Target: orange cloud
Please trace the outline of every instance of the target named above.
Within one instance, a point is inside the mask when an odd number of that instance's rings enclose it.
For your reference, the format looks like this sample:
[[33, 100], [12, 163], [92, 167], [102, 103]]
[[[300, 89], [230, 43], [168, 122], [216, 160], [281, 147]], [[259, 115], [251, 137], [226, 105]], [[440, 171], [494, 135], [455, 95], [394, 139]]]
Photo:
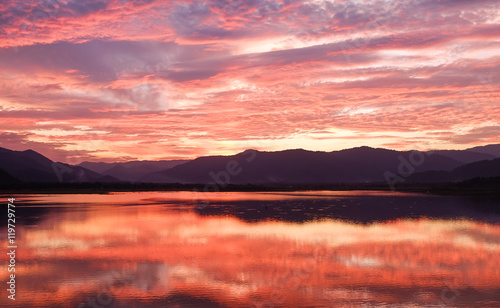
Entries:
[[[285, 149], [298, 140], [306, 140], [293, 146], [317, 150], [334, 150], [349, 146], [349, 140], [364, 136], [358, 143], [373, 146], [389, 144], [398, 149], [412, 149], [412, 143], [422, 146], [445, 149], [500, 142], [497, 136], [480, 133], [498, 125], [499, 111], [497, 106], [499, 74], [498, 5], [497, 1], [418, 1], [390, 4], [380, 0], [362, 4], [352, 1], [334, 2], [324, 1], [206, 1], [202, 3], [189, 1], [58, 1], [25, 4], [9, 1], [1, 3], [3, 15], [0, 37], [0, 103], [2, 120], [0, 146], [12, 147], [13, 133], [23, 140], [13, 147], [20, 149], [32, 147], [64, 161], [67, 156], [80, 160], [191, 158], [207, 154], [229, 154], [253, 147], [268, 150]], [[135, 140], [141, 140], [143, 145], [157, 145], [148, 151], [138, 148]], [[435, 131], [456, 131], [456, 136], [441, 136]], [[58, 122], [50, 128], [39, 126], [39, 122]], [[87, 134], [81, 134], [80, 126], [88, 126]], [[344, 141], [327, 143], [327, 139]], [[273, 140], [264, 145], [262, 139]]]

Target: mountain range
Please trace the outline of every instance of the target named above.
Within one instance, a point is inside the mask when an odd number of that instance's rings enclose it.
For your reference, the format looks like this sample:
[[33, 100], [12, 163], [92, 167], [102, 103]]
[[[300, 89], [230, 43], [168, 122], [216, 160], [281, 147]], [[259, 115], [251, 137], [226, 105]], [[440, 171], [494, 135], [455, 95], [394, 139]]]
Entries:
[[212, 156], [200, 157], [193, 160], [134, 161], [121, 163], [85, 162], [78, 165], [72, 165], [56, 162], [32, 150], [16, 151], [0, 148], [0, 184], [21, 182], [30, 183], [42, 182], [99, 183], [127, 182], [160, 183], [209, 184], [223, 186], [230, 184], [313, 184], [336, 183], [393, 183], [405, 181], [409, 183], [449, 182], [463, 181], [479, 177], [493, 177], [500, 176], [500, 144], [461, 150], [440, 150], [423, 152], [413, 151], [398, 151], [379, 148], [361, 147], [329, 152], [311, 151], [296, 149], [272, 152], [249, 150], [230, 156]]
[[84, 162], [78, 165], [80, 166], [101, 174], [111, 176], [122, 181], [133, 182], [139, 182], [141, 178], [148, 174], [165, 170], [187, 162], [189, 160], [162, 160], [160, 161], [133, 161], [120, 163], [88, 162]]
[[0, 148], [0, 182], [5, 182], [12, 183], [12, 181], [33, 182], [71, 182], [75, 183], [80, 182], [119, 182], [116, 178], [100, 174], [79, 166], [75, 166], [58, 162], [54, 162], [41, 154], [32, 150], [20, 151], [16, 151]]

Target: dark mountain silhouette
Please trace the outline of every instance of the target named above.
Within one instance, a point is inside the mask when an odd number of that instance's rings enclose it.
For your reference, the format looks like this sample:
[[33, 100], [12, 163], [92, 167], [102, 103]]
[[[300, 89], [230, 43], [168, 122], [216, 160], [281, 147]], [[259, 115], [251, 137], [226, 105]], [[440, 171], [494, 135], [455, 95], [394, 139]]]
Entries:
[[473, 163], [461, 166], [453, 170], [452, 173], [456, 178], [458, 180], [465, 180], [477, 177], [493, 177], [500, 176], [500, 158], [490, 160], [486, 160]]
[[154, 172], [162, 171], [187, 162], [187, 160], [164, 160], [160, 161], [134, 161], [119, 163], [106, 163], [100, 162], [96, 163], [92, 162], [84, 162], [78, 165], [102, 174], [111, 176], [123, 181], [136, 182], [141, 178], [147, 174]]
[[4, 148], [0, 148], [0, 168], [4, 170], [13, 176], [23, 181], [30, 182], [56, 182], [58, 179], [52, 167], [52, 161], [44, 156], [32, 150], [20, 151], [12, 151]]
[[99, 173], [101, 173], [117, 165], [117, 163], [96, 162], [95, 162], [83, 162], [77, 165], [80, 166], [92, 171]]
[[124, 181], [137, 182], [139, 178], [150, 172], [149, 170], [157, 171], [157, 168], [128, 168], [121, 164], [116, 164], [116, 165], [105, 171], [101, 174], [112, 176]]
[[155, 170], [159, 169], [160, 170], [164, 170], [184, 163], [190, 160], [161, 160], [159, 161], [131, 161], [122, 163], [118, 163], [120, 164], [127, 168], [131, 168], [131, 169], [135, 168], [148, 169], [152, 171]]
[[2, 169], [0, 169], [0, 185], [2, 186], [21, 183], [22, 182], [18, 179], [14, 177], [4, 170]]
[[431, 152], [431, 153], [449, 157], [462, 163], [466, 164], [478, 161], [492, 159], [497, 158], [497, 156], [485, 153], [470, 151], [472, 150], [435, 150]]
[[[309, 151], [301, 149], [267, 152], [248, 150], [232, 156], [211, 156], [201, 157], [191, 161], [137, 161], [122, 163], [96, 163], [86, 162], [76, 166], [53, 162], [48, 158], [32, 150], [16, 151], [0, 148], [0, 183], [8, 183], [18, 181], [30, 183], [36, 182], [43, 183], [111, 183], [123, 181], [148, 183], [215, 184], [221, 187], [231, 184], [288, 184], [300, 185], [304, 184], [353, 183], [387, 183], [388, 174], [407, 183], [432, 183], [464, 181], [479, 177], [500, 177], [500, 158], [490, 159], [492, 154], [476, 152], [470, 150], [460, 151], [435, 151], [431, 152], [399, 151], [366, 147], [359, 147], [345, 150], [331, 152]], [[478, 160], [485, 157], [489, 159]]]
[[468, 149], [466, 150], [479, 153], [483, 153], [495, 156], [496, 157], [500, 158], [500, 144], [490, 144], [492, 145], [479, 146]]
[[25, 182], [113, 182], [118, 182], [118, 180], [110, 177], [104, 177], [100, 174], [79, 166], [74, 166], [62, 163], [57, 163], [52, 161], [46, 157], [32, 150], [20, 151], [16, 151], [0, 148], [0, 169], [4, 170], [9, 174], [18, 179]]
[[433, 171], [416, 173], [408, 178], [408, 182], [432, 183], [447, 182], [455, 182], [464, 181], [480, 177], [486, 178], [493, 177], [500, 177], [500, 158], [490, 160], [485, 160], [463, 165], [456, 168], [450, 172], [444, 171]]
[[[250, 150], [231, 156], [215, 156], [201, 157], [194, 160], [166, 170], [149, 174], [140, 179], [144, 182], [179, 183], [216, 183], [223, 185], [230, 183], [234, 184], [263, 183], [353, 183], [386, 182], [385, 173], [390, 172], [397, 174], [406, 171], [404, 167], [410, 168], [410, 172], [420, 172], [434, 170], [450, 171], [462, 164], [458, 161], [438, 154], [427, 155], [420, 152], [402, 152], [391, 150], [365, 147], [330, 152], [316, 152], [300, 149], [275, 152], [262, 152], [254, 150]], [[411, 165], [413, 160], [415, 166]], [[401, 165], [405, 165], [402, 169]]]

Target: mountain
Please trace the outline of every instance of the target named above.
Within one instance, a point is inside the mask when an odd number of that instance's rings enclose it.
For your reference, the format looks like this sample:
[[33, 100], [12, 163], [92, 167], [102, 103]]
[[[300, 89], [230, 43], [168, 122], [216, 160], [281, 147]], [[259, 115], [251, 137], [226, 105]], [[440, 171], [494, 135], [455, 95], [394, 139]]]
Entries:
[[493, 177], [500, 176], [500, 158], [490, 160], [486, 160], [464, 165], [459, 167], [455, 169], [451, 172], [455, 179], [459, 181], [470, 179], [477, 177]]
[[497, 156], [491, 154], [473, 151], [469, 149], [470, 150], [437, 150], [431, 151], [433, 154], [437, 154], [448, 157], [465, 164], [472, 163], [478, 161], [492, 159], [497, 158]]
[[168, 169], [187, 162], [188, 160], [164, 160], [160, 161], [133, 161], [121, 163], [85, 162], [78, 165], [94, 171], [104, 175], [108, 175], [123, 181], [136, 182], [141, 178], [147, 174]]
[[449, 172], [447, 171], [432, 171], [415, 173], [407, 179], [410, 182], [430, 183], [447, 182], [456, 182], [468, 180], [481, 177], [481, 178], [500, 177], [500, 158], [497, 159], [485, 160], [460, 166]]
[[[410, 151], [399, 151], [367, 147], [359, 147], [339, 151], [325, 152], [297, 149], [272, 152], [249, 150], [230, 156], [208, 156], [189, 161], [137, 161], [122, 163], [99, 163], [85, 162], [76, 166], [54, 162], [48, 158], [32, 150], [16, 151], [0, 148], [0, 183], [9, 183], [18, 180], [24, 182], [70, 182], [74, 183], [97, 182], [101, 183], [122, 181], [150, 183], [216, 184], [222, 186], [229, 184], [314, 184], [337, 183], [388, 183], [392, 185], [401, 181], [416, 182], [438, 182], [461, 181], [481, 177], [491, 177], [500, 176], [500, 158], [496, 158], [490, 153], [476, 152], [471, 149], [460, 151], [453, 150], [424, 152]], [[496, 145], [485, 148], [493, 154]]]
[[48, 181], [52, 180], [57, 181], [57, 178], [51, 166], [52, 161], [44, 156], [32, 150], [20, 151], [12, 151], [4, 148], [0, 148], [0, 168], [4, 170], [11, 175], [21, 180], [30, 182], [31, 181]]
[[500, 144], [492, 144], [490, 145], [474, 147], [466, 150], [470, 151], [480, 153], [488, 154], [496, 157], [500, 157]]
[[12, 176], [24, 182], [118, 182], [118, 180], [110, 177], [104, 177], [100, 174], [79, 166], [74, 166], [62, 163], [54, 162], [46, 157], [32, 150], [20, 151], [16, 151], [0, 148], [0, 168]]
[[265, 152], [250, 150], [231, 156], [215, 156], [201, 157], [196, 159], [163, 171], [151, 173], [141, 178], [142, 182], [179, 183], [216, 183], [220, 185], [233, 184], [289, 183], [300, 184], [307, 183], [311, 184], [320, 183], [351, 183], [386, 182], [388, 172], [392, 174], [406, 177], [413, 173], [434, 170], [450, 171], [463, 164], [455, 159], [438, 154], [428, 154], [414, 151], [402, 152], [391, 150], [365, 147], [329, 152], [317, 152], [300, 149], [271, 152]]
[[17, 184], [22, 182], [8, 173], [4, 170], [0, 169], [0, 186], [3, 186], [13, 184]]
[[101, 173], [111, 168], [117, 164], [115, 163], [95, 162], [84, 162], [77, 165], [80, 166], [89, 170], [93, 171], [97, 173]]

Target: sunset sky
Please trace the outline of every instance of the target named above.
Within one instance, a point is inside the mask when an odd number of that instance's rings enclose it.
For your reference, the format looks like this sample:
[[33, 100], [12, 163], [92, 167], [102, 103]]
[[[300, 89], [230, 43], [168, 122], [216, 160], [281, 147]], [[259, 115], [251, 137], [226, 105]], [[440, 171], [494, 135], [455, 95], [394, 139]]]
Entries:
[[257, 0], [220, 1], [90, 0], [4, 0], [0, 5], [0, 147], [18, 150], [34, 149], [54, 160], [66, 162], [193, 158], [205, 155], [232, 154], [248, 149], [275, 150], [294, 148], [329, 151], [364, 145], [397, 149], [461, 149], [500, 141], [500, 0], [476, 0], [331, 1]]

